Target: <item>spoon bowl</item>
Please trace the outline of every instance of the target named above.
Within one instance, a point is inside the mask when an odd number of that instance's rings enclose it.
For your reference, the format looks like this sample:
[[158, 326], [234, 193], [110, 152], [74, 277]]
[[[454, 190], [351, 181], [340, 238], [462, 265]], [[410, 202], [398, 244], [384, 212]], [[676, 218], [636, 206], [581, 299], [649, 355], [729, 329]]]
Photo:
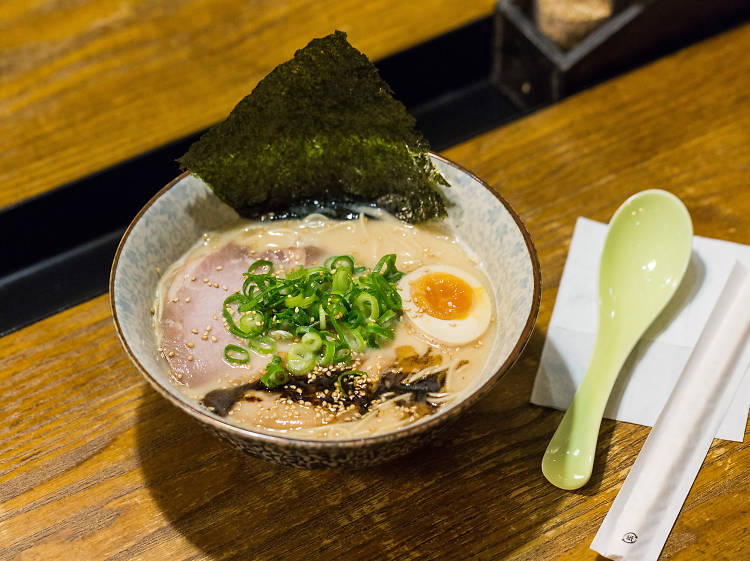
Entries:
[[686, 271], [692, 248], [692, 225], [688, 211], [677, 197], [666, 191], [654, 189], [644, 191], [632, 196], [620, 206], [611, 219], [600, 262], [599, 279], [599, 328], [591, 360], [583, 380], [547, 448], [542, 461], [542, 470], [545, 477], [557, 487], [570, 490], [580, 488], [590, 479], [602, 415], [618, 373], [636, 343], [674, 295]]

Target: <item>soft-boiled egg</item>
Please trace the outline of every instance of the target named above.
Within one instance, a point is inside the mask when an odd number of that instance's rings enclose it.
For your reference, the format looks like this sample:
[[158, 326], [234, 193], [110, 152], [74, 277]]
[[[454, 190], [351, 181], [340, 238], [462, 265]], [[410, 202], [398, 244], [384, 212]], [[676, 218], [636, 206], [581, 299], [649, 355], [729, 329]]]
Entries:
[[419, 268], [405, 275], [399, 282], [397, 288], [402, 298], [404, 313], [420, 331], [439, 342], [454, 345], [464, 345], [476, 339], [485, 332], [490, 322], [491, 314], [491, 303], [483, 285], [476, 277], [458, 268], [445, 265], [427, 265]]

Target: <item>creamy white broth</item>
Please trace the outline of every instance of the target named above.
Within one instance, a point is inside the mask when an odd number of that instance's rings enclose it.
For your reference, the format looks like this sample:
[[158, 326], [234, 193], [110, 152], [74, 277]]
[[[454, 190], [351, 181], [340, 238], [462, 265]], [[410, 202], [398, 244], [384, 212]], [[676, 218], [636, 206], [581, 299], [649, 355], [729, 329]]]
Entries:
[[[224, 254], [239, 256], [244, 269], [267, 251], [289, 252], [291, 248], [300, 248], [300, 254], [292, 253], [293, 258], [304, 256], [306, 267], [321, 264], [330, 255], [351, 255], [357, 264], [371, 269], [384, 254], [395, 253], [397, 269], [407, 273], [426, 265], [448, 264], [480, 279], [487, 294], [492, 294], [480, 263], [443, 225], [415, 226], [399, 221], [384, 212], [375, 219], [362, 215], [357, 220], [335, 221], [316, 214], [301, 220], [247, 222], [222, 232], [209, 232], [164, 274], [157, 291], [155, 307], [155, 328], [160, 349], [170, 364], [175, 384], [186, 397], [199, 403], [212, 390], [234, 388], [258, 381], [271, 357], [253, 352], [249, 364], [233, 365], [222, 359], [227, 340], [242, 345], [241, 341], [227, 333], [221, 321], [221, 300], [242, 286], [241, 272], [231, 277], [219, 261], [208, 261]], [[486, 362], [497, 324], [494, 317], [484, 334], [467, 345], [453, 346], [439, 343], [421, 331], [404, 315], [395, 330], [394, 340], [380, 349], [369, 349], [356, 356], [353, 367], [368, 374], [356, 383], [376, 387], [385, 373], [412, 359], [418, 362], [426, 356], [440, 356], [441, 364], [432, 366], [445, 379], [440, 391], [428, 393], [423, 403], [413, 401], [413, 394], [383, 395], [363, 415], [353, 406], [343, 411], [317, 407], [304, 401], [291, 400], [272, 392], [251, 389], [229, 411], [225, 419], [239, 426], [286, 432], [302, 437], [325, 438], [348, 438], [390, 431], [415, 421], [458, 399], [476, 380]], [[196, 314], [197, 306], [217, 300], [215, 310], [212, 303], [192, 325], [185, 324], [179, 336], [170, 331], [170, 317], [178, 318], [181, 312]], [[280, 344], [278, 350], [283, 353], [288, 346]], [[192, 370], [202, 370], [201, 375], [193, 375]], [[196, 275], [201, 270], [206, 276]]]

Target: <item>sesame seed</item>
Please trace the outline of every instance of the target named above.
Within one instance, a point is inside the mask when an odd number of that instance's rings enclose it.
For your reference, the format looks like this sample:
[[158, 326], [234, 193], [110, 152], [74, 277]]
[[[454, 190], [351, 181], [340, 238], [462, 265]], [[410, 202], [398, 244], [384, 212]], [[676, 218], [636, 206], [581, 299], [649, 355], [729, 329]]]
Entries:
[[155, 314], [155, 310], [154, 307], [151, 307], [150, 310], [151, 315], [154, 315]]
[[203, 283], [209, 283], [209, 279], [208, 278], [204, 278], [203, 281]]
[[213, 342], [217, 342], [217, 338], [215, 336], [211, 336], [211, 341]]
[[186, 297], [185, 300], [186, 303], [190, 303], [191, 299], [191, 297]]
[[190, 342], [189, 342], [185, 345], [189, 348], [194, 348], [194, 343]]
[[218, 317], [219, 316], [215, 315], [214, 314], [213, 319], [218, 321]]
[[194, 276], [192, 276], [191, 279], [191, 281], [196, 281], [196, 277]]
[[198, 334], [198, 330], [196, 329], [191, 329], [191, 332], [194, 334]]
[[228, 290], [228, 288], [225, 284], [223, 287], [222, 285], [223, 290], [226, 291]]
[[216, 271], [221, 271], [223, 270], [223, 266], [220, 265], [216, 267]]
[[193, 361], [194, 359], [193, 355], [189, 355], [187, 358], [188, 361]]
[[161, 274], [161, 271], [159, 267], [156, 267], [155, 270], [157, 274]]
[[170, 358], [175, 356], [175, 355], [174, 351], [170, 351], [168, 354], [168, 358], [169, 356]]
[[206, 332], [210, 332], [212, 328], [210, 325], [207, 325], [205, 328], [205, 330]]
[[215, 288], [219, 288], [219, 284], [217, 283], [213, 283], [213, 287]]
[[208, 335], [205, 334], [201, 336], [201, 339], [204, 340], [204, 341], [208, 339]]

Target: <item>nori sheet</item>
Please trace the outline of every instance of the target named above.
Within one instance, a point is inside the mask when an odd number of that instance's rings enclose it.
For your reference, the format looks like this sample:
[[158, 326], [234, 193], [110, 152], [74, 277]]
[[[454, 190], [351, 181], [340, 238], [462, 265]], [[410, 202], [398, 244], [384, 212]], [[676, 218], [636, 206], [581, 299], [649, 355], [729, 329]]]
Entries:
[[183, 169], [187, 169], [207, 182], [219, 198], [246, 217], [256, 217], [271, 212], [284, 212], [297, 201], [359, 201], [377, 205], [410, 224], [446, 216], [446, 201], [438, 186], [448, 184], [431, 163], [428, 154], [429, 144], [415, 128], [415, 121], [403, 104], [395, 99], [390, 88], [367, 57], [349, 44], [345, 33], [337, 31], [331, 35], [313, 40], [290, 60], [276, 67], [232, 111], [226, 120], [210, 128], [178, 161]]

